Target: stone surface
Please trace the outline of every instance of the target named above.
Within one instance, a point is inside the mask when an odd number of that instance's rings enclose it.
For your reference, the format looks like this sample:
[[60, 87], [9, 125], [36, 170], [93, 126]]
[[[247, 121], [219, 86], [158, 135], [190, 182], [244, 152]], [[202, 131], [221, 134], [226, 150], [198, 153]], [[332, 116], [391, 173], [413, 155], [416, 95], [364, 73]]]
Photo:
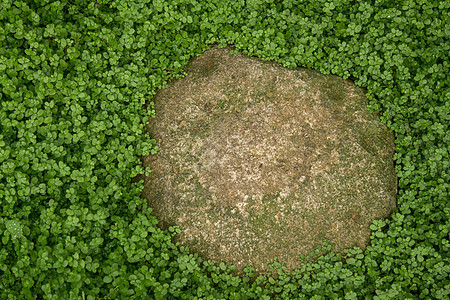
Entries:
[[309, 69], [287, 69], [273, 62], [266, 62], [239, 54], [231, 55], [228, 49], [212, 48], [199, 57], [193, 59], [190, 67], [186, 69], [188, 76], [174, 81], [165, 89], [158, 92], [154, 99], [156, 116], [149, 125], [150, 136], [158, 140], [159, 154], [143, 158], [144, 164], [154, 171], [145, 179], [143, 197], [147, 198], [163, 228], [177, 224], [182, 231], [176, 239], [202, 256], [215, 262], [232, 262], [239, 270], [248, 265], [253, 265], [257, 272], [262, 272], [267, 261], [271, 262], [276, 257], [291, 269], [298, 266], [298, 256], [310, 252], [325, 239], [334, 244], [334, 250], [338, 251], [355, 246], [365, 248], [369, 241], [370, 231], [369, 226], [373, 220], [388, 217], [395, 207], [397, 183], [393, 162], [394, 145], [392, 133], [379, 121], [377, 116], [368, 112], [364, 90], [336, 76], [324, 75]]

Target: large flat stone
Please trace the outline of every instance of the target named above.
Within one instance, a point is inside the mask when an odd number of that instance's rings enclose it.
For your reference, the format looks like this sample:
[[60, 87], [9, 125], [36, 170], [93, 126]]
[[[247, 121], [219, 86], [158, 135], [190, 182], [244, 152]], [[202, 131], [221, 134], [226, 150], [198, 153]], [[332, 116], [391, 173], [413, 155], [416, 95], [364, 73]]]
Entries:
[[144, 158], [144, 164], [154, 170], [145, 180], [143, 195], [148, 199], [163, 228], [177, 224], [183, 232], [176, 238], [206, 259], [235, 263], [239, 270], [251, 263], [259, 273], [263, 270], [266, 262], [276, 257], [291, 269], [298, 266], [297, 256], [310, 252], [325, 239], [333, 243], [337, 252], [355, 246], [365, 248], [369, 241], [370, 231], [369, 226], [373, 220], [388, 217], [395, 207], [397, 183], [393, 161], [394, 135], [368, 110], [364, 90], [336, 76], [324, 75], [309, 69], [287, 69], [276, 63], [266, 62], [239, 54], [231, 55], [228, 49], [213, 48], [192, 61], [192, 66], [187, 69], [188, 76], [170, 83], [166, 89], [159, 91], [155, 97], [156, 118], [151, 120], [149, 130], [152, 138], [156, 138], [160, 150], [158, 154]]

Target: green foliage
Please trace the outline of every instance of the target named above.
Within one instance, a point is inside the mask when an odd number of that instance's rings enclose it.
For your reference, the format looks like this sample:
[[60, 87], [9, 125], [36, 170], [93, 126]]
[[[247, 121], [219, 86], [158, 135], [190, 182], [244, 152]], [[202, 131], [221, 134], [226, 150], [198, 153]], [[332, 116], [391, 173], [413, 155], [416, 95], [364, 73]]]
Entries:
[[[152, 298], [159, 299], [184, 298], [279, 299], [372, 298], [377, 299], [448, 298], [450, 292], [449, 229], [449, 148], [448, 126], [450, 117], [449, 64], [450, 4], [445, 1], [360, 1], [336, 0], [297, 1], [290, 0], [214, 1], [181, 0], [17, 1], [4, 0], [0, 5], [0, 234], [0, 299], [85, 299]], [[315, 263], [305, 261], [301, 269], [286, 273], [276, 261], [265, 275], [255, 277], [250, 266], [246, 276], [233, 276], [233, 266], [208, 263], [170, 240], [179, 230], [161, 231], [141, 195], [142, 183], [131, 183], [131, 179], [144, 172], [140, 164], [140, 156], [156, 152], [155, 141], [149, 138], [144, 127], [155, 113], [151, 105], [145, 110], [144, 103], [151, 101], [156, 89], [165, 87], [168, 81], [180, 76], [190, 57], [200, 54], [214, 43], [223, 46], [230, 44], [247, 54], [281, 62], [287, 67], [308, 67], [354, 80], [358, 85], [367, 88], [371, 107], [396, 135], [395, 167], [399, 178], [398, 209], [389, 220], [373, 222], [371, 244], [364, 252], [352, 248], [345, 257], [331, 253], [320, 256]]]

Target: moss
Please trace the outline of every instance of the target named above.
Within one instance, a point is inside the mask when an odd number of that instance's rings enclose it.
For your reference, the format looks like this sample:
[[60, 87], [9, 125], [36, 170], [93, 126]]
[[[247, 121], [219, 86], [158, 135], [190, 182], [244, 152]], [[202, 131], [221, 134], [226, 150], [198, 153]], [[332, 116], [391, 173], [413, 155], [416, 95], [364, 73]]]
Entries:
[[196, 122], [189, 126], [189, 131], [192, 137], [197, 137], [204, 138], [209, 135], [211, 130], [210, 125], [210, 123], [206, 121], [202, 121], [200, 122]]

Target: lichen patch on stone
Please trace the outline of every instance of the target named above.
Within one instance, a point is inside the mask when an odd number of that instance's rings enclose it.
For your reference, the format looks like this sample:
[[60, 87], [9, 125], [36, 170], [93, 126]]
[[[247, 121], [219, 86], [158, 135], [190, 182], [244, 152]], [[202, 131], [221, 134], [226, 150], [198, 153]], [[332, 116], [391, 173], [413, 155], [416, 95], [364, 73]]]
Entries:
[[336, 252], [356, 245], [364, 249], [369, 241], [370, 225], [374, 219], [387, 218], [394, 208], [397, 183], [393, 163], [394, 146], [392, 133], [379, 121], [377, 116], [368, 112], [363, 90], [336, 76], [324, 75], [309, 69], [287, 69], [273, 62], [266, 62], [239, 54], [231, 55], [229, 49], [212, 48], [193, 60], [187, 71], [188, 76], [174, 81], [165, 89], [158, 92], [154, 99], [156, 114], [148, 128], [152, 137], [158, 139], [159, 153], [144, 158], [144, 164], [154, 170], [145, 180], [143, 195], [148, 199], [163, 228], [177, 224], [182, 231], [176, 238], [207, 259], [234, 263], [239, 269], [252, 264], [258, 273], [276, 257], [291, 269], [298, 266], [298, 256], [310, 252], [325, 239], [334, 243]]

